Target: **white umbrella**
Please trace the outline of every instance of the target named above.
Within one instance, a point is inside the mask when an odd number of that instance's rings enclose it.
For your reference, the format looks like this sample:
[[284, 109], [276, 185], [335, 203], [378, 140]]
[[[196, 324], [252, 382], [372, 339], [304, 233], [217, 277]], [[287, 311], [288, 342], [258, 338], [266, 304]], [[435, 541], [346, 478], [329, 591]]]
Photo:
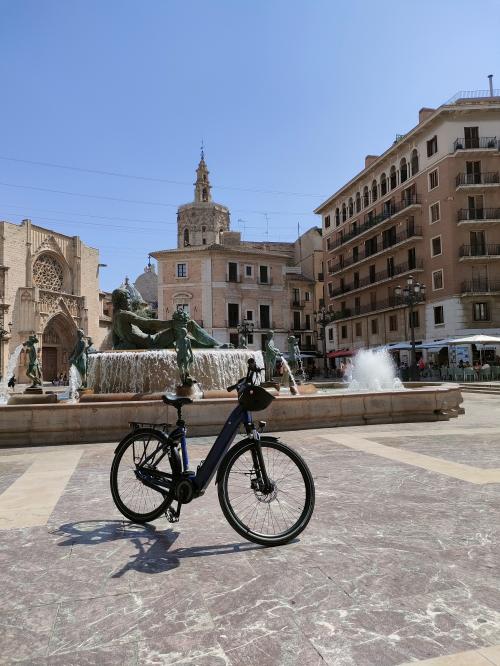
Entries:
[[[454, 339], [448, 341], [448, 345], [452, 345], [471, 344], [483, 346], [486, 345], [500, 345], [500, 337], [479, 334], [477, 335], [468, 336], [461, 338]], [[482, 351], [480, 346], [479, 353], [480, 351], [480, 361], [482, 366]]]

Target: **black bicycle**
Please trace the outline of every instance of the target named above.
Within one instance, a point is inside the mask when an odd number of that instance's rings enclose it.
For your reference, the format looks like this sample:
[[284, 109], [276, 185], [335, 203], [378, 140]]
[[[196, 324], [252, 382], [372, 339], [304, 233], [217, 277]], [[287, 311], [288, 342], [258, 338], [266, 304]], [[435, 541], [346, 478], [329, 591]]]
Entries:
[[[116, 449], [110, 476], [111, 490], [114, 501], [120, 512], [131, 521], [139, 523], [149, 522], [165, 514], [169, 522], [178, 522], [182, 505], [202, 496], [215, 473], [219, 501], [223, 512], [230, 525], [243, 537], [262, 545], [281, 545], [293, 539], [305, 529], [313, 513], [315, 498], [314, 482], [308, 467], [300, 455], [277, 438], [262, 434], [266, 424], [263, 420], [255, 427], [251, 412], [266, 409], [275, 398], [259, 384], [260, 370], [251, 359], [247, 375], [227, 391], [237, 390], [239, 404], [230, 414], [205, 459], [199, 465], [196, 472], [189, 470], [186, 435], [187, 427], [182, 417], [182, 407], [193, 402], [190, 398], [164, 395], [163, 401], [177, 410], [177, 425], [171, 430], [169, 424], [131, 423], [132, 431], [123, 438]], [[241, 423], [248, 435], [231, 447]]]

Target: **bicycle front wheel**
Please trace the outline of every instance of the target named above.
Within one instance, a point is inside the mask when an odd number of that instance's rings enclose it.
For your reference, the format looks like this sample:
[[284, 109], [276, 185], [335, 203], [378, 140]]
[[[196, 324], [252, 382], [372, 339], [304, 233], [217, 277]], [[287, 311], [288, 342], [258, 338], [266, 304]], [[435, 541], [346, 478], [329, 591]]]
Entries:
[[219, 480], [218, 491], [220, 505], [227, 520], [238, 533], [249, 540], [262, 545], [281, 545], [293, 539], [305, 529], [313, 513], [315, 498], [314, 482], [310, 471], [302, 457], [291, 448], [280, 442], [261, 438], [260, 443], [264, 463], [270, 482], [270, 486], [265, 493], [262, 489], [262, 480], [260, 472], [255, 468], [255, 442], [249, 442], [244, 446], [230, 449], [223, 462]]
[[137, 471], [144, 467], [151, 474], [156, 474], [164, 483], [181, 472], [176, 467], [174, 458], [163, 454], [166, 440], [161, 434], [149, 429], [131, 433], [123, 439], [117, 450], [112, 464], [110, 476], [110, 483], [113, 500], [120, 512], [132, 522], [143, 523], [156, 519], [164, 513], [172, 500], [166, 497], [167, 490], [163, 493], [147, 486], [138, 478]]

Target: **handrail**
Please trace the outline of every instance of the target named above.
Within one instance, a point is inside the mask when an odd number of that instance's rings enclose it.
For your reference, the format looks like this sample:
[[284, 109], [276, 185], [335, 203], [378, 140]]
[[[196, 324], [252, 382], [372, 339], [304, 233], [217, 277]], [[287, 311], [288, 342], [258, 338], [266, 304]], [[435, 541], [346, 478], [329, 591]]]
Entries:
[[467, 208], [458, 209], [457, 217], [457, 221], [476, 220], [500, 219], [500, 208], [479, 208], [475, 209]]
[[496, 184], [500, 183], [499, 171], [495, 172], [467, 173], [461, 173], [457, 174], [456, 179], [456, 186], [465, 185], [475, 185], [492, 184]]
[[500, 244], [478, 244], [474, 245], [461, 245], [459, 249], [459, 257], [475, 257], [500, 256]]
[[467, 281], [462, 282], [461, 288], [462, 293], [485, 293], [496, 292], [500, 291], [500, 281], [498, 280], [493, 281], [486, 279], [479, 279], [475, 280]]
[[453, 152], [458, 150], [489, 149], [496, 149], [500, 146], [497, 137], [478, 137], [476, 138], [472, 137], [466, 138], [460, 137], [455, 139], [453, 146]]
[[400, 275], [413, 270], [423, 270], [423, 259], [419, 258], [411, 265], [407, 262], [395, 265], [393, 270], [389, 271], [386, 269], [378, 272], [371, 276], [366, 276], [362, 278], [357, 282], [353, 282], [346, 285], [345, 284], [343, 289], [337, 289], [332, 291], [331, 296], [333, 298], [354, 290], [368, 286], [387, 279], [395, 278]]

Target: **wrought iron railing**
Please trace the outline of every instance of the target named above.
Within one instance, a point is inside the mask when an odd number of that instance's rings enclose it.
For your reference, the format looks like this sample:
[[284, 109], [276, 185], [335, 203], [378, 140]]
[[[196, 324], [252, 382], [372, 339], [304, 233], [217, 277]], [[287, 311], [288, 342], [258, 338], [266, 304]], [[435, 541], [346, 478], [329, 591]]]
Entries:
[[341, 288], [332, 291], [331, 297], [334, 298], [351, 291], [365, 287], [387, 279], [393, 278], [410, 271], [423, 269], [423, 259], [418, 258], [415, 262], [406, 262], [396, 265], [391, 269], [386, 269], [364, 277], [358, 280], [348, 284], [345, 284], [343, 289]]
[[[398, 297], [394, 296], [394, 297], [373, 303], [363, 305], [353, 308], [348, 308], [334, 313], [333, 319], [336, 320], [344, 319], [359, 315], [367, 314], [381, 311], [393, 308], [403, 307], [407, 305], [403, 297]], [[425, 297], [420, 296], [419, 300], [417, 304], [425, 302]]]
[[497, 137], [469, 137], [467, 138], [456, 138], [453, 144], [453, 152], [458, 150], [485, 149], [499, 149], [499, 142]]
[[500, 183], [499, 171], [495, 172], [471, 173], [459, 173], [456, 178], [456, 186], [471, 185], [479, 185], [496, 184]]
[[462, 282], [461, 287], [461, 293], [483, 293], [500, 292], [500, 280], [476, 279], [475, 280], [467, 281]]
[[500, 256], [500, 244], [477, 244], [475, 245], [464, 245], [460, 246], [459, 251], [459, 256], [462, 257], [496, 257]]
[[496, 219], [494, 220], [500, 219], [500, 208], [467, 208], [465, 209], [459, 209], [457, 216], [458, 221], [485, 220]]

